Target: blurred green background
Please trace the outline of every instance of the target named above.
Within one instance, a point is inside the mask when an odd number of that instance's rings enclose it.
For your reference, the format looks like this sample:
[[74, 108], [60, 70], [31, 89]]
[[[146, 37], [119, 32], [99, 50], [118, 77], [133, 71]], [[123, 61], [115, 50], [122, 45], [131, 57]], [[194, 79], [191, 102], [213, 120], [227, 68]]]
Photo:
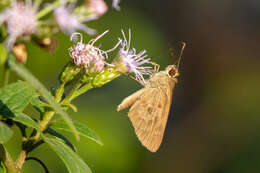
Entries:
[[[136, 136], [125, 111], [118, 113], [115, 109], [122, 99], [141, 88], [139, 84], [125, 76], [119, 78], [101, 88], [91, 90], [73, 102], [79, 109], [78, 113], [70, 112], [71, 117], [84, 123], [98, 133], [104, 144], [103, 148], [92, 141], [82, 138], [79, 142], [74, 141], [81, 156], [95, 173], [173, 173], [251, 173], [260, 172], [260, 77], [260, 61], [259, 57], [260, 29], [260, 2], [256, 0], [217, 0], [212, 1], [198, 0], [141, 0], [122, 0], [120, 12], [110, 9], [107, 14], [97, 21], [87, 24], [101, 33], [108, 28], [111, 32], [96, 44], [102, 44], [102, 48], [106, 50], [116, 43], [117, 37], [121, 35], [120, 30], [132, 29], [132, 46], [139, 50], [146, 49], [152, 60], [162, 65], [161, 69], [177, 60], [168, 55], [172, 47], [177, 57], [181, 46], [180, 40], [187, 43], [181, 64], [179, 81], [174, 91], [173, 102], [163, 142], [157, 153], [151, 153], [142, 147]], [[58, 46], [56, 52], [50, 53], [32, 44], [28, 44], [28, 52], [29, 56], [27, 66], [49, 89], [58, 85], [57, 78], [62, 68], [69, 59], [68, 49], [72, 44], [67, 35], [57, 34]], [[40, 156], [49, 168], [51, 173], [63, 173], [67, 172], [65, 167], [59, 158], [47, 146], [43, 145], [31, 154], [31, 156]], [[38, 164], [29, 160], [24, 166], [24, 173], [39, 173], [44, 172]], [[17, 138], [19, 133], [7, 145], [8, 149], [12, 150], [15, 156], [19, 151]], [[91, 38], [85, 34], [84, 41], [88, 42]], [[109, 6], [112, 1], [106, 1]]]

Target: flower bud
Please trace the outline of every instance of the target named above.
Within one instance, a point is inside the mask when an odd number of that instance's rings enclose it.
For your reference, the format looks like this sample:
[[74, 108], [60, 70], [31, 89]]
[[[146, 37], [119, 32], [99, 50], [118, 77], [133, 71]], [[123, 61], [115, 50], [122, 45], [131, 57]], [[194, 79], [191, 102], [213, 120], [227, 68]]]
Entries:
[[108, 8], [105, 2], [103, 1], [105, 0], [87, 0], [87, 4], [90, 12], [91, 12], [91, 14], [98, 16], [102, 16], [106, 13]]
[[79, 66], [76, 66], [74, 63], [70, 62], [64, 67], [64, 68], [62, 72], [59, 77], [60, 82], [63, 83], [71, 85], [76, 82], [77, 82], [77, 81], [82, 75], [83, 72], [84, 74], [84, 70], [82, 70], [83, 68]]
[[98, 87], [100, 87], [109, 82], [113, 80], [121, 75], [122, 74], [113, 68], [109, 68], [105, 70], [100, 73], [94, 78], [92, 82], [93, 86]]

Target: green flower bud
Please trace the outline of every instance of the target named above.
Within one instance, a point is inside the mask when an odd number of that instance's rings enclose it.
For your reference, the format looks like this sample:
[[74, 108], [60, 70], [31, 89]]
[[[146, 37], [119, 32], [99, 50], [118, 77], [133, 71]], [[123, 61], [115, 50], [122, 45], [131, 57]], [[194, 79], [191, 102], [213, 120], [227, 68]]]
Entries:
[[100, 87], [109, 82], [113, 80], [121, 75], [121, 72], [118, 71], [114, 68], [109, 68], [105, 70], [100, 73], [93, 79], [92, 83], [94, 87]]
[[83, 73], [85, 73], [85, 70], [83, 70], [83, 67], [75, 65], [74, 63], [70, 62], [64, 67], [64, 68], [62, 72], [59, 77], [60, 82], [63, 83], [68, 84], [66, 85], [71, 85], [75, 83], [82, 77]]

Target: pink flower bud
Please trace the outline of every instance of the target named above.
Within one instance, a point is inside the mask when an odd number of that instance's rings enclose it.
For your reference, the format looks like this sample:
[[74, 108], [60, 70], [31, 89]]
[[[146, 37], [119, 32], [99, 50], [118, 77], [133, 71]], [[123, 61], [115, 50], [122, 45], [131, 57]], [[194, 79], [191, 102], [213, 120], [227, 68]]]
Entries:
[[108, 8], [105, 2], [103, 1], [105, 0], [89, 0], [88, 6], [91, 11], [94, 15], [101, 16], [102, 16], [106, 13]]

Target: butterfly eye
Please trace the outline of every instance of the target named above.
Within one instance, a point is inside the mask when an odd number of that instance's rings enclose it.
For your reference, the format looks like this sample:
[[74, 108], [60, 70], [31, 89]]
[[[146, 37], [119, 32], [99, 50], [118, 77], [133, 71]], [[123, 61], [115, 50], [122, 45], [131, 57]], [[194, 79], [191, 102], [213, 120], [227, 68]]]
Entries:
[[173, 67], [168, 71], [168, 75], [172, 77], [175, 77], [177, 72], [175, 67]]

